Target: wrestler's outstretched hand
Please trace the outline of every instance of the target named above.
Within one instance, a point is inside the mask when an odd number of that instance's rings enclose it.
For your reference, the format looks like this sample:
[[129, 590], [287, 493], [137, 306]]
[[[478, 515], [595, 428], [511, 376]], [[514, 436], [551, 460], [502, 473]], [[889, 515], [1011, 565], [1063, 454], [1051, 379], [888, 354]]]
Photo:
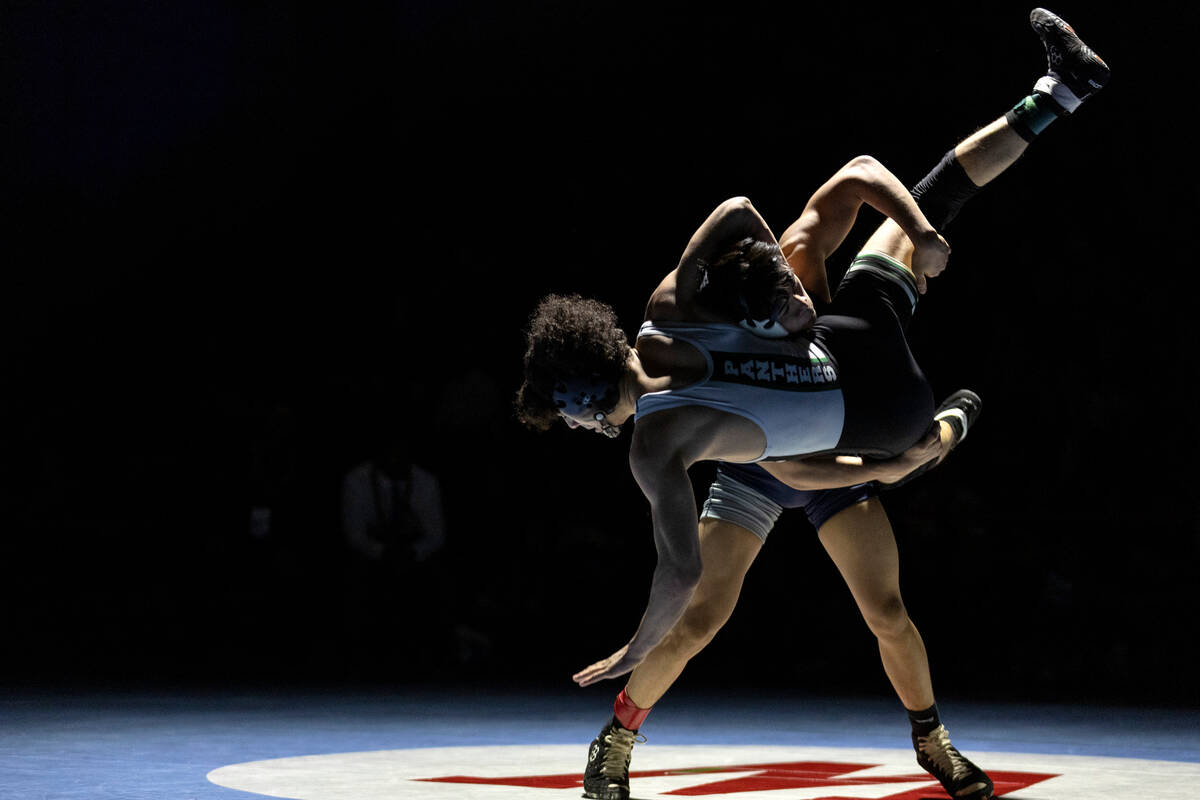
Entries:
[[626, 658], [629, 646], [625, 646], [604, 660], [592, 664], [574, 675], [573, 680], [581, 686], [587, 686], [605, 679], [617, 677], [632, 671], [636, 664], [628, 662]]
[[945, 238], [932, 230], [929, 235], [914, 243], [914, 252], [912, 262], [913, 272], [917, 283], [918, 291], [923, 295], [927, 290], [926, 277], [937, 277], [946, 267], [951, 249]]

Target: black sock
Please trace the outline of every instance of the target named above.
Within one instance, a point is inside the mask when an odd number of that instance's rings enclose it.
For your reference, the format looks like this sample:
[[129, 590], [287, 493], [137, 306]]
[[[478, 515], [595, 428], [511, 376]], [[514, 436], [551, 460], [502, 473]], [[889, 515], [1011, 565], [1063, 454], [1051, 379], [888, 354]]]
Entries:
[[927, 709], [919, 711], [908, 710], [908, 715], [912, 728], [914, 736], [926, 736], [941, 724], [936, 704]]
[[941, 231], [958, 214], [964, 204], [982, 188], [973, 183], [955, 156], [955, 150], [951, 149], [933, 169], [911, 191], [920, 208], [934, 227]]

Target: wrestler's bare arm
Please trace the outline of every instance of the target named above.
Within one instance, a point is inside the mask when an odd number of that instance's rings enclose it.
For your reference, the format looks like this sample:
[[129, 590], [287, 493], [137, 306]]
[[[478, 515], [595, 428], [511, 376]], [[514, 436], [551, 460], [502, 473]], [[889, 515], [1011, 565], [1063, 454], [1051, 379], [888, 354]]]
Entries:
[[748, 237], [775, 243], [775, 238], [766, 223], [746, 197], [735, 197], [722, 202], [693, 234], [676, 268], [666, 276], [652, 295], [646, 309], [646, 318], [661, 321], [691, 320], [696, 321], [719, 321], [710, 312], [706, 312], [695, 300], [703, 279], [702, 265], [709, 264], [721, 255], [734, 243]]
[[782, 252], [808, 291], [827, 302], [831, 299], [824, 262], [843, 242], [853, 226], [860, 208], [865, 203], [893, 220], [913, 242], [916, 249], [913, 268], [920, 290], [924, 292], [925, 276], [935, 276], [944, 269], [949, 253], [949, 246], [928, 221], [907, 189], [887, 168], [871, 156], [859, 156], [847, 163], [813, 194], [799, 218], [789, 226], [780, 239]]
[[700, 429], [691, 423], [708, 415], [687, 414], [687, 408], [653, 414], [638, 423], [631, 445], [630, 462], [632, 473], [649, 502], [657, 559], [646, 608], [636, 633], [626, 645], [607, 658], [590, 666], [573, 677], [583, 686], [632, 671], [668, 633], [685, 611], [699, 582], [702, 570], [698, 524], [692, 487], [686, 469], [698, 459], [693, 451], [698, 442], [711, 441], [712, 428]]
[[802, 457], [777, 461], [762, 461], [757, 464], [782, 483], [796, 490], [809, 491], [839, 488], [874, 481], [887, 484], [898, 481], [929, 461], [941, 458], [946, 451], [938, 430], [934, 429], [919, 442], [900, 455], [886, 460], [865, 461], [858, 457], [838, 456]]
[[[930, 224], [905, 186], [884, 166], [871, 156], [859, 156], [847, 163], [811, 196], [799, 218], [789, 226], [779, 241], [782, 252], [808, 292], [828, 302], [831, 296], [825, 261], [842, 244], [851, 229], [864, 202], [893, 220], [914, 243], [913, 270], [920, 290], [924, 292], [926, 276], [935, 276], [943, 270], [950, 251], [947, 243]], [[694, 233], [676, 269], [669, 273], [652, 295], [646, 309], [646, 318], [664, 321], [723, 321], [695, 300], [703, 279], [701, 265], [712, 261], [734, 242], [746, 237], [775, 242], [770, 229], [746, 197], [737, 197], [724, 201]]]

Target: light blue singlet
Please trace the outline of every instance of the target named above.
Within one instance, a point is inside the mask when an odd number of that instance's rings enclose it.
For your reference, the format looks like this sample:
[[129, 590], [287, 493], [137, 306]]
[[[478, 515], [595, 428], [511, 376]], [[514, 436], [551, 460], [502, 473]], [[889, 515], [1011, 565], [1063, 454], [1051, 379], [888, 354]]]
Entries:
[[655, 412], [683, 406], [704, 406], [745, 417], [760, 427], [766, 439], [765, 451], [757, 460], [809, 454], [831, 450], [837, 446], [844, 426], [845, 408], [837, 367], [827, 351], [802, 336], [779, 339], [763, 339], [736, 325], [717, 323], [655, 323], [649, 320], [642, 325], [637, 337], [661, 336], [689, 343], [704, 355], [709, 365], [705, 378], [684, 388], [644, 394], [637, 402], [635, 421]]

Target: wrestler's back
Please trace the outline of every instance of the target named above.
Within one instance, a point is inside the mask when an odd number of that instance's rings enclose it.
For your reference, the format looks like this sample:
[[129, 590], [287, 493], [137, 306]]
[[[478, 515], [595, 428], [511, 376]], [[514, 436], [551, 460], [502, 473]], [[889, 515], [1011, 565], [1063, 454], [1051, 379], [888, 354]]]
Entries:
[[[637, 420], [684, 408], [702, 408], [721, 413], [720, 418], [737, 431], [737, 443], [729, 445], [738, 455], [721, 455], [722, 459], [743, 461], [827, 452], [837, 444], [843, 423], [843, 407], [836, 368], [828, 354], [804, 335], [782, 339], [763, 339], [737, 326], [726, 323], [645, 322], [638, 334], [639, 356], [644, 350], [655, 363], [642, 369], [659, 371], [672, 377], [668, 389], [644, 393], [637, 401]], [[752, 440], [756, 451], [749, 452]]]
[[[694, 405], [667, 410], [660, 414], [688, 417], [689, 426], [706, 432], [705, 440], [712, 442], [709, 451], [703, 454], [706, 460], [721, 460], [742, 463], [754, 461], [761, 456], [766, 446], [766, 437], [759, 426], [747, 418], [704, 406]], [[708, 361], [704, 354], [691, 344], [672, 337], [653, 335], [638, 338], [636, 347], [643, 368], [650, 377], [671, 376], [671, 389], [681, 389], [705, 379], [708, 373]]]

